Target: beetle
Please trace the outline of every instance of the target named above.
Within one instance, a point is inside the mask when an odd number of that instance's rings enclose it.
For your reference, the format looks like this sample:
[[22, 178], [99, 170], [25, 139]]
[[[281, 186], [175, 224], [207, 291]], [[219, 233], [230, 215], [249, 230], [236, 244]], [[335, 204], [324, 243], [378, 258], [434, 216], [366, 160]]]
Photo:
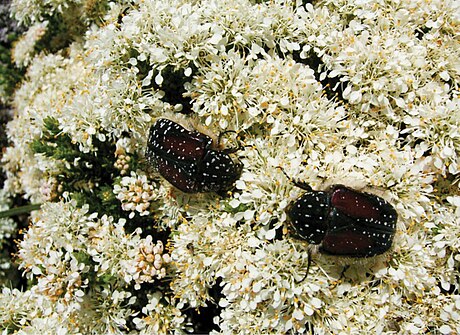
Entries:
[[242, 170], [242, 164], [234, 161], [229, 155], [240, 148], [221, 149], [219, 145], [220, 137], [216, 140], [210, 136], [195, 130], [189, 130], [170, 119], [160, 118], [150, 128], [146, 152], [147, 159], [164, 178], [178, 189], [186, 193], [217, 192], [225, 191], [231, 188], [234, 182], [240, 177]]
[[369, 193], [358, 191], [340, 184], [333, 185], [325, 191], [313, 191], [309, 185], [297, 182], [296, 185], [307, 191], [289, 205], [286, 211], [292, 227], [297, 237], [314, 245], [319, 245], [319, 252], [325, 254], [359, 258], [370, 257], [384, 253], [390, 249], [396, 229], [397, 213], [391, 204], [379, 196]]

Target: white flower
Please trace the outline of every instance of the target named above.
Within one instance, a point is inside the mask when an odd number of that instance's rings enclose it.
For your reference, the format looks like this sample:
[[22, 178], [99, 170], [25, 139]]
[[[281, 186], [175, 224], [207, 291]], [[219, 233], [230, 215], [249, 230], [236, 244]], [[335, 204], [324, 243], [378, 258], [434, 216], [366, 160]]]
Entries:
[[138, 174], [132, 170], [130, 177], [123, 177], [120, 182], [121, 183], [114, 186], [114, 192], [122, 204], [121, 208], [125, 211], [131, 211], [130, 218], [134, 217], [135, 213], [138, 212], [140, 216], [150, 215], [149, 209], [152, 201], [157, 200], [158, 195], [155, 191], [155, 186], [149, 183], [145, 174]]
[[38, 41], [43, 37], [47, 30], [48, 21], [42, 21], [44, 22], [37, 23], [29, 28], [27, 32], [15, 43], [12, 55], [13, 60], [18, 67], [24, 67], [29, 65], [35, 53], [35, 46]]
[[[460, 144], [458, 0], [418, 0], [382, 1], [370, 0], [321, 0], [301, 6], [288, 1], [205, 0], [200, 2], [149, 0], [111, 3], [103, 25], [92, 25], [80, 40], [61, 53], [32, 55], [29, 43], [17, 46], [18, 57], [28, 64], [27, 73], [14, 95], [14, 118], [8, 125], [9, 146], [4, 153], [5, 191], [45, 203], [19, 243], [18, 260], [27, 277], [37, 284], [23, 293], [6, 291], [0, 297], [6, 321], [25, 333], [54, 328], [61, 333], [126, 333], [132, 324], [140, 334], [182, 332], [192, 311], [216, 303], [221, 313], [212, 317], [222, 333], [302, 333], [335, 334], [440, 332], [459, 333], [459, 291], [460, 207], [458, 182]], [[286, 210], [304, 192], [292, 180], [309, 184], [313, 190], [323, 190], [333, 184], [342, 184], [386, 198], [398, 212], [397, 229], [390, 252], [371, 259], [347, 259], [324, 254], [305, 241], [293, 239]], [[153, 181], [143, 165], [149, 127], [155, 118], [182, 112], [216, 134], [233, 129], [242, 147], [235, 154], [243, 165], [242, 174], [228, 194], [186, 194]], [[113, 164], [122, 177], [100, 182], [112, 189], [130, 220], [117, 219], [110, 213], [88, 214], [88, 207], [77, 208], [75, 202], [55, 202], [53, 176], [60, 174], [61, 164], [31, 151], [31, 143], [42, 137], [44, 118], [55, 117], [61, 129], [82, 153], [99, 154], [96, 140], [115, 146]], [[44, 25], [42, 18], [69, 14], [68, 9], [84, 2], [55, 0], [45, 2], [13, 0], [16, 16], [21, 21]], [[223, 147], [227, 149], [228, 137], [223, 136]], [[135, 227], [141, 218], [146, 226]]]

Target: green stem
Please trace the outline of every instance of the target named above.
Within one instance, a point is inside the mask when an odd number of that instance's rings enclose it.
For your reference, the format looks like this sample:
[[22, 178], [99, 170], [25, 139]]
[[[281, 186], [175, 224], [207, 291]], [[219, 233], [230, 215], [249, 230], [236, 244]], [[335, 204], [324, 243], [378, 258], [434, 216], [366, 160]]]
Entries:
[[32, 211], [40, 209], [41, 205], [42, 204], [29, 204], [31, 205], [27, 205], [13, 208], [3, 211], [0, 212], [0, 218], [4, 218], [18, 215], [30, 213]]

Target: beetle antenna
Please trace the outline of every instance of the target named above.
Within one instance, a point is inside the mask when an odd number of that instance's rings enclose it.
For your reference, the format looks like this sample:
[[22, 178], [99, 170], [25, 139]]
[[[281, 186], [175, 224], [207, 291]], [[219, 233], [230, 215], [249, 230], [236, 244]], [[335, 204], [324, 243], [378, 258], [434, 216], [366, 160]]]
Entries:
[[296, 186], [304, 190], [308, 191], [312, 191], [312, 189], [310, 185], [305, 182], [299, 181], [294, 179], [289, 176], [281, 166], [277, 166], [276, 168], [280, 169], [290, 182], [294, 184]]
[[233, 133], [237, 134], [238, 133], [234, 130], [225, 130], [227, 131], [220, 132], [218, 136], [218, 141], [220, 145], [220, 141], [222, 137], [228, 133]]

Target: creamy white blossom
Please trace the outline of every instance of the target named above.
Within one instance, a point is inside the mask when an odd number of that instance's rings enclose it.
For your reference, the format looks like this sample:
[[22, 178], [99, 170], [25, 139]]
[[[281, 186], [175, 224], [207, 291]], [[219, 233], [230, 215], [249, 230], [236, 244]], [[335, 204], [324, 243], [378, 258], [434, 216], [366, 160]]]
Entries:
[[[18, 265], [34, 283], [23, 292], [5, 289], [0, 296], [0, 318], [4, 333], [56, 330], [60, 333], [163, 334], [199, 330], [192, 316], [211, 310], [207, 325], [214, 333], [275, 334], [283, 333], [348, 334], [373, 333], [383, 334], [460, 333], [460, 221], [459, 156], [460, 8], [457, 0], [420, 0], [322, 0], [305, 4], [301, 1], [181, 0], [108, 2], [102, 25], [88, 25], [86, 33], [64, 50], [33, 55], [31, 42], [16, 45], [19, 60], [28, 70], [14, 96], [14, 118], [8, 125], [9, 147], [3, 152], [4, 190], [42, 204], [18, 244]], [[317, 192], [338, 183], [386, 199], [398, 212], [397, 228], [390, 251], [373, 258], [346, 258], [325, 254], [305, 241], [294, 238], [286, 212], [290, 204], [305, 192], [293, 182], [304, 182]], [[150, 127], [159, 116], [196, 124], [215, 134], [223, 151], [238, 146], [231, 158], [242, 163], [242, 174], [226, 194], [186, 194], [175, 188], [149, 167], [145, 155]], [[88, 1], [51, 0], [43, 3], [12, 1], [18, 20], [44, 26], [44, 18], [68, 14], [73, 6], [88, 5]], [[43, 139], [44, 123], [51, 116], [79, 155], [74, 161], [57, 160], [33, 150], [33, 143]], [[63, 193], [76, 181], [63, 178], [66, 167], [81, 168], [79, 160], [89, 155], [94, 162], [111, 161], [102, 167], [105, 176], [87, 185], [86, 192]], [[200, 158], [175, 161], [174, 151], [160, 154], [180, 165], [202, 169]], [[102, 157], [101, 145], [111, 148], [107, 157]], [[194, 178], [186, 171], [180, 178]]]
[[114, 185], [114, 192], [121, 203], [121, 206], [124, 211], [129, 211], [131, 219], [137, 213], [142, 216], [148, 215], [150, 211], [148, 211], [152, 201], [156, 200], [160, 197], [156, 191], [155, 193], [155, 186], [148, 182], [146, 174], [138, 174], [135, 172], [131, 172], [131, 176], [122, 178], [119, 184]]
[[23, 67], [29, 65], [35, 53], [35, 47], [37, 42], [43, 37], [47, 30], [48, 21], [42, 21], [44, 22], [37, 23], [29, 28], [27, 32], [16, 42], [13, 49], [12, 56], [13, 60], [18, 67]]

